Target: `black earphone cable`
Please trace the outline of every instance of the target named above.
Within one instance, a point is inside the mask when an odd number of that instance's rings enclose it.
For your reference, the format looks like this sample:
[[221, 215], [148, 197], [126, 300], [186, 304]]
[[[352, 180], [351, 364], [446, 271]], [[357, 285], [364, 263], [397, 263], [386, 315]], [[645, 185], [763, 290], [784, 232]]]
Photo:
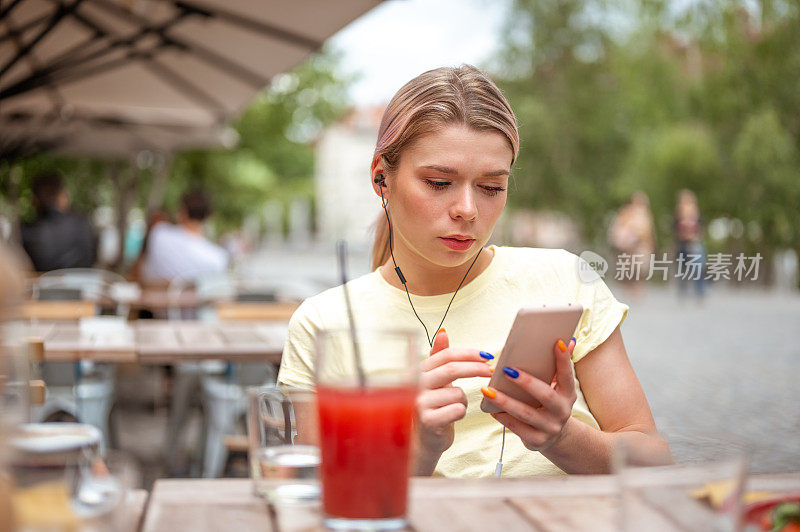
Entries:
[[[431, 338], [429, 331], [417, 312], [410, 297], [406, 280], [403, 275], [401, 270], [397, 264], [393, 252], [393, 244], [392, 227], [385, 199], [382, 192], [382, 187], [385, 186], [385, 179], [375, 179], [379, 186], [382, 200], [382, 204], [387, 221], [389, 233], [389, 244], [390, 254], [398, 277], [405, 290], [410, 305], [414, 314], [423, 327], [429, 344], [432, 348], [435, 337]], [[457, 293], [460, 289], [480, 255], [483, 249], [482, 247], [476, 255], [458, 286], [454, 292], [452, 298], [448, 304], [440, 323], [436, 330], [438, 332], [443, 324]]]

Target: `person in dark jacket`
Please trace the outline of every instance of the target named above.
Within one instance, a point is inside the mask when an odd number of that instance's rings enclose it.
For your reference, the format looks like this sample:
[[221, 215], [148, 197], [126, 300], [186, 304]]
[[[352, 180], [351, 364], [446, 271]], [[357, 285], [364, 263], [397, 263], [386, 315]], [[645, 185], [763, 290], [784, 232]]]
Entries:
[[95, 260], [95, 236], [91, 223], [86, 217], [69, 210], [69, 197], [63, 185], [61, 177], [55, 173], [39, 174], [32, 183], [34, 206], [36, 210], [36, 218], [31, 222], [23, 224], [20, 231], [22, 246], [33, 264], [35, 271], [42, 272], [65, 268], [91, 268]]

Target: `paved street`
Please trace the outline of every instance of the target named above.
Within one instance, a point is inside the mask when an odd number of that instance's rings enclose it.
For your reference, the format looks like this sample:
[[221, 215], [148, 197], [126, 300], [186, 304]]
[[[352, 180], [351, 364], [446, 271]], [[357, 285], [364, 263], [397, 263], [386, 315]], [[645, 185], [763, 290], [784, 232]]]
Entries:
[[[631, 304], [631, 311], [622, 329], [629, 355], [646, 393], [659, 429], [669, 440], [677, 461], [712, 459], [723, 449], [740, 447], [749, 453], [751, 470], [755, 472], [800, 471], [800, 301], [800, 297], [749, 291], [714, 291], [699, 305], [690, 297], [682, 305], [674, 291], [651, 289], [641, 302]], [[624, 291], [614, 287], [614, 291], [622, 301], [626, 299]]]

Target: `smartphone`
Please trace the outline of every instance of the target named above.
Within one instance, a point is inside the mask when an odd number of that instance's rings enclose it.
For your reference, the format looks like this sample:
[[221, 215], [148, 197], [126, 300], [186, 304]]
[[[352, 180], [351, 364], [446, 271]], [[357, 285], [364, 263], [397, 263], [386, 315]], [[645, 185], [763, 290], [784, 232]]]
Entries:
[[[554, 347], [559, 338], [567, 342], [575, 333], [584, 308], [578, 302], [558, 305], [544, 305], [521, 308], [518, 312], [496, 365], [496, 370], [490, 379], [489, 386], [534, 407], [539, 407], [540, 403], [520, 387], [509, 380], [501, 370], [507, 366], [529, 373], [547, 383], [552, 383], [556, 370]], [[481, 404], [481, 410], [488, 413], [503, 412], [500, 408], [485, 397]]]

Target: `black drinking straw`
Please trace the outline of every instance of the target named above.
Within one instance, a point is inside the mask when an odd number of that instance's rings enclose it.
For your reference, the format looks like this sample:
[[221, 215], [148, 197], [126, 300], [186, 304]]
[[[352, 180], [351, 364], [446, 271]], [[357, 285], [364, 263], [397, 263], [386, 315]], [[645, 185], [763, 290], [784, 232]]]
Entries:
[[359, 383], [362, 388], [366, 386], [366, 380], [361, 361], [356, 332], [356, 326], [349, 295], [349, 291], [347, 285], [346, 261], [347, 247], [346, 241], [340, 239], [337, 243], [337, 252], [339, 263], [340, 275], [343, 287], [352, 343]]

